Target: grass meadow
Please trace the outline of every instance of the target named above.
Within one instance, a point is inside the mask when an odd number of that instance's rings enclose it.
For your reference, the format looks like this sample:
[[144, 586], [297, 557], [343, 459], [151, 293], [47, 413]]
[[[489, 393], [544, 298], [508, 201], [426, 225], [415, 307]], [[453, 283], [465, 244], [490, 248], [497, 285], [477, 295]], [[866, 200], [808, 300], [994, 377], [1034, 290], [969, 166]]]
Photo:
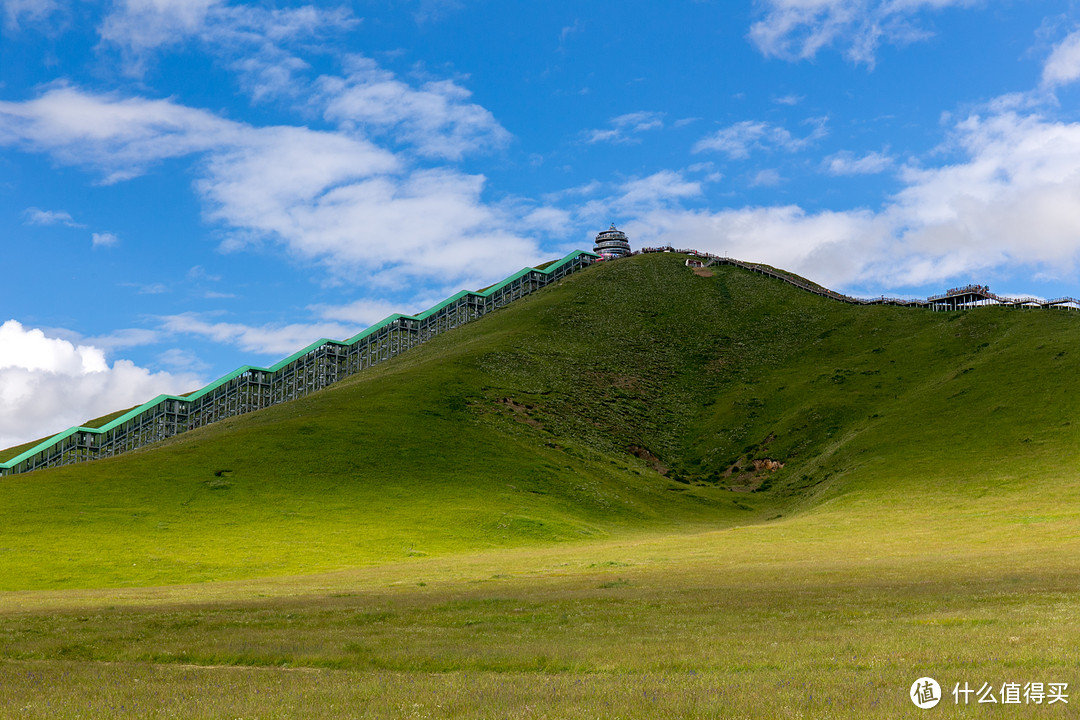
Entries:
[[[986, 308], [962, 314], [843, 306], [729, 267], [700, 278], [671, 256], [648, 256], [593, 269], [315, 396], [209, 427], [113, 460], [6, 478], [0, 491], [0, 718], [735, 718], [1076, 717], [1080, 706], [1080, 443], [1080, 316]], [[1001, 685], [1068, 682], [1068, 703], [1002, 704]], [[920, 711], [907, 697], [913, 680], [936, 677], [946, 694], [938, 708]], [[993, 685], [998, 704], [955, 704], [955, 684]]]
[[[4, 597], [0, 619], [2, 715], [10, 717], [582, 717], [919, 717], [932, 712], [951, 717], [982, 717], [987, 706], [952, 707], [950, 694], [936, 711], [918, 711], [906, 697], [909, 684], [927, 674], [951, 690], [954, 683], [1076, 682], [1080, 638], [1079, 539], [1062, 539], [1052, 523], [991, 523], [1013, 503], [1001, 497], [984, 515], [947, 526], [939, 513], [907, 512], [903, 523], [879, 516], [823, 511], [779, 523], [680, 536], [665, 534], [567, 547], [501, 550], [316, 576], [146, 589], [13, 593]], [[995, 717], [1073, 717], [1076, 698], [1069, 705], [993, 707]], [[1022, 510], [1053, 516], [1053, 503], [1027, 503]]]

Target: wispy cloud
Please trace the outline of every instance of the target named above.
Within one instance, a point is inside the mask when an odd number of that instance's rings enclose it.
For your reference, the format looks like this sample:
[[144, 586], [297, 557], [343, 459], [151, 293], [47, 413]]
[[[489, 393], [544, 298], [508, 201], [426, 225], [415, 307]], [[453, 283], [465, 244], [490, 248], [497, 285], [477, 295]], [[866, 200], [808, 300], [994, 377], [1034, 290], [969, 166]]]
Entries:
[[639, 134], [651, 130], [663, 128], [663, 113], [648, 111], [639, 111], [614, 117], [609, 122], [610, 127], [603, 129], [594, 129], [583, 132], [583, 141], [589, 144], [604, 142], [619, 144], [641, 143]]
[[308, 308], [324, 321], [336, 321], [355, 327], [368, 327], [394, 314], [416, 314], [442, 301], [446, 297], [427, 294], [425, 296], [405, 302], [388, 301], [382, 298], [364, 298], [340, 305], [315, 304]]
[[893, 167], [894, 159], [885, 152], [870, 152], [858, 158], [851, 151], [841, 151], [825, 158], [822, 164], [824, 171], [828, 174], [836, 176], [866, 175], [881, 173]]
[[176, 372], [205, 374], [211, 370], [211, 366], [189, 349], [177, 348], [170, 348], [158, 354], [156, 358], [159, 365], [167, 367]]
[[48, 211], [39, 209], [34, 207], [29, 207], [23, 212], [24, 222], [29, 225], [39, 225], [43, 226], [60, 225], [73, 228], [86, 228], [85, 224], [77, 223], [67, 211]]
[[414, 20], [419, 24], [438, 22], [452, 13], [461, 9], [464, 6], [460, 0], [419, 0], [418, 8], [413, 14]]
[[789, 94], [773, 98], [773, 102], [780, 105], [791, 106], [799, 105], [805, 98], [805, 96], [794, 94]]
[[769, 168], [761, 170], [756, 173], [750, 181], [750, 187], [775, 187], [781, 184], [784, 180], [778, 170]]
[[204, 30], [213, 11], [222, 9], [225, 5], [219, 0], [120, 0], [104, 20], [99, 30], [101, 37], [106, 41], [118, 44], [135, 51], [141, 51], [179, 42]]
[[201, 265], [195, 265], [187, 271], [186, 276], [188, 280], [197, 281], [218, 282], [223, 278], [219, 275], [211, 274]]
[[304, 90], [295, 78], [309, 67], [308, 63], [296, 56], [291, 47], [305, 42], [309, 51], [315, 46], [312, 42], [350, 30], [360, 23], [348, 9], [307, 5], [290, 8], [267, 8], [256, 5], [230, 4], [222, 0], [120, 0], [102, 22], [98, 30], [105, 46], [119, 49], [123, 58], [123, 69], [130, 75], [140, 76], [158, 52], [166, 48], [191, 42], [196, 43], [231, 70], [237, 73], [240, 84], [257, 100], [282, 95], [297, 95]]
[[346, 130], [358, 130], [366, 133], [387, 134], [399, 141], [411, 145], [423, 156], [453, 160], [459, 160], [468, 153], [499, 148], [509, 143], [510, 135], [486, 108], [468, 101], [471, 93], [453, 80], [431, 80], [414, 87], [381, 68], [370, 58], [355, 55], [347, 61], [348, 71], [344, 77], [323, 76], [318, 83], [327, 119], [340, 124]]
[[103, 247], [111, 247], [119, 243], [119, 238], [115, 234], [108, 232], [101, 232], [99, 233], [92, 233], [92, 245], [94, 248]]
[[1070, 84], [1080, 78], [1080, 29], [1070, 34], [1054, 47], [1050, 55], [1045, 62], [1042, 75], [1042, 83], [1044, 87], [1052, 88]]
[[35, 24], [42, 23], [60, 8], [56, 0], [0, 0], [0, 10], [2, 10], [4, 25], [8, 30], [17, 30], [23, 23]]
[[285, 356], [322, 338], [344, 340], [362, 329], [359, 325], [330, 322], [280, 324], [253, 326], [241, 323], [211, 322], [194, 313], [185, 313], [162, 318], [161, 329], [169, 333], [200, 336], [221, 343], [235, 345], [245, 351], [268, 355]]
[[763, 0], [759, 3], [763, 17], [751, 26], [748, 37], [764, 55], [792, 60], [809, 59], [826, 47], [836, 46], [853, 62], [874, 66], [878, 48], [883, 44], [903, 45], [928, 38], [932, 33], [919, 22], [919, 13], [951, 7], [966, 7], [978, 4], [978, 0]]
[[63, 163], [85, 167], [105, 173], [102, 182], [112, 183], [140, 175], [153, 165], [166, 159], [183, 156], [242, 141], [246, 127], [200, 110], [188, 108], [169, 101], [85, 93], [65, 85], [50, 87], [36, 98], [22, 102], [0, 102], [0, 145], [15, 145], [27, 150], [47, 152]]
[[584, 188], [587, 195], [599, 196], [584, 200], [573, 209], [573, 216], [580, 222], [602, 226], [612, 219], [640, 216], [658, 208], [677, 206], [682, 201], [700, 197], [703, 191], [703, 182], [687, 179], [683, 172], [664, 170], [647, 176], [630, 178], [618, 183], [594, 183]]
[[122, 286], [134, 288], [139, 295], [157, 295], [166, 293], [170, 289], [164, 284], [159, 282], [150, 284], [132, 283], [122, 283]]
[[580, 19], [575, 19], [571, 25], [563, 26], [560, 31], [559, 36], [559, 41], [561, 47], [569, 38], [584, 31], [585, 27]]
[[698, 141], [691, 150], [695, 153], [710, 151], [725, 153], [731, 159], [747, 159], [753, 151], [781, 150], [787, 152], [796, 152], [804, 149], [827, 135], [827, 117], [807, 119], [803, 124], [812, 126], [811, 132], [801, 137], [795, 136], [784, 127], [763, 121], [742, 121], [722, 129]]
[[103, 350], [108, 354], [118, 350], [157, 344], [162, 338], [161, 333], [157, 330], [141, 328], [126, 328], [112, 331], [106, 335], [100, 335], [82, 340], [87, 344]]

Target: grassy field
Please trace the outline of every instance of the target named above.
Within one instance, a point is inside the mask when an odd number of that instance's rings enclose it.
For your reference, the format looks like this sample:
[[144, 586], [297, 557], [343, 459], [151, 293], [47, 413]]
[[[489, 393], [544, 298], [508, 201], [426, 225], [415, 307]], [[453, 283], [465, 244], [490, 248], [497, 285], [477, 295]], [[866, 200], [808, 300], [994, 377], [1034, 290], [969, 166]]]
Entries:
[[[915, 717], [920, 713], [906, 699], [908, 684], [927, 674], [951, 689], [954, 683], [1075, 682], [1080, 637], [1076, 538], [1062, 542], [1053, 528], [1000, 520], [1012, 503], [1002, 503], [985, 514], [943, 527], [940, 513], [911, 512], [901, 533], [886, 517], [828, 511], [770, 525], [679, 536], [669, 534], [585, 545], [493, 551], [316, 576], [151, 589], [8, 594], [0, 620], [2, 715], [17, 717]], [[1072, 717], [1072, 710], [1058, 706], [995, 708], [1010, 717]], [[942, 708], [950, 716], [981, 717], [986, 707]], [[938, 546], [927, 554], [928, 537]]]
[[[1074, 717], [1080, 696], [1051, 705], [953, 705], [953, 684], [1063, 683], [1080, 690], [1080, 438], [1072, 419], [1080, 405], [1080, 316], [1068, 312], [985, 309], [964, 313], [844, 306], [731, 267], [695, 276], [674, 256], [661, 254], [599, 266], [313, 397], [206, 428], [122, 458], [4, 479], [0, 499], [0, 717], [983, 717]], [[906, 696], [911, 682], [926, 674], [941, 682], [946, 696], [936, 710], [919, 711]]]

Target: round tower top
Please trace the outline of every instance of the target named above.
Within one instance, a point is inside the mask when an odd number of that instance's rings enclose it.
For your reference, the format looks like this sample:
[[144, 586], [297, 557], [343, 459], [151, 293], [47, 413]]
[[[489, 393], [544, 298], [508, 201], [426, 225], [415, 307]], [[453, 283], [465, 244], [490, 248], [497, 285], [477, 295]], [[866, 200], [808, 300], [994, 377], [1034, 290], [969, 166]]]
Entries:
[[599, 255], [601, 260], [606, 260], [622, 258], [630, 255], [631, 251], [626, 234], [616, 228], [615, 224], [611, 223], [610, 228], [597, 234], [593, 252]]

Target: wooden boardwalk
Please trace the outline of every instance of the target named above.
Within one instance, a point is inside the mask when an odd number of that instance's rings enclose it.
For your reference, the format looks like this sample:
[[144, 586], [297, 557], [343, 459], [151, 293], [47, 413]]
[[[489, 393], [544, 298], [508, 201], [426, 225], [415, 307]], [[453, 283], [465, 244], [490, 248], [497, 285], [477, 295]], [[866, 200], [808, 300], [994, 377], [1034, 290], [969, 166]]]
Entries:
[[711, 254], [692, 249], [679, 249], [666, 246], [657, 248], [646, 248], [633, 253], [638, 254], [666, 252], [684, 254], [701, 259], [705, 266], [716, 265], [732, 265], [749, 271], [778, 279], [808, 292], [842, 302], [855, 305], [886, 305], [923, 308], [938, 311], [953, 311], [985, 306], [1004, 306], [1018, 308], [1059, 309], [1080, 310], [1080, 300], [1072, 297], [1063, 297], [1047, 300], [1031, 297], [1012, 298], [994, 294], [985, 285], [970, 285], [949, 289], [945, 293], [932, 296], [924, 300], [882, 296], [875, 298], [862, 298], [845, 295], [768, 266]]

